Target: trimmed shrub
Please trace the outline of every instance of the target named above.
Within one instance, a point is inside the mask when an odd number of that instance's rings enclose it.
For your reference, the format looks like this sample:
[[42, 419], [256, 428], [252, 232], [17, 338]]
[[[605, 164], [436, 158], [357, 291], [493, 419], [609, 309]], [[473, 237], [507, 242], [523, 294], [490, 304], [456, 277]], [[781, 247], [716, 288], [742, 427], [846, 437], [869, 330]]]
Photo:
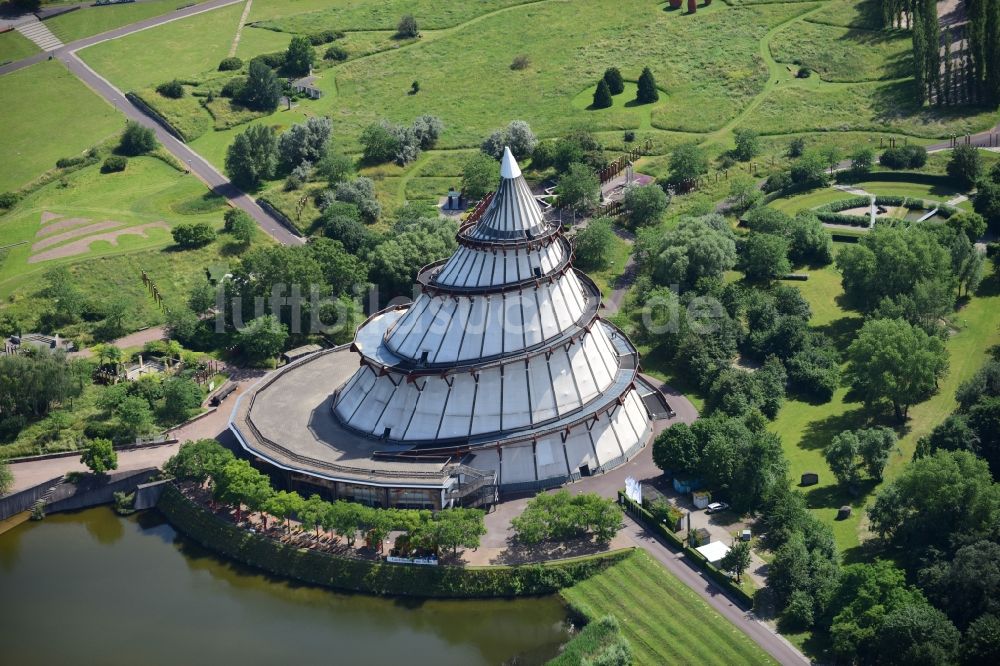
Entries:
[[607, 69], [602, 77], [607, 83], [611, 94], [614, 95], [621, 94], [624, 90], [624, 81], [620, 71], [616, 68], [612, 67]]
[[922, 146], [909, 144], [903, 146], [893, 147], [886, 149], [879, 158], [880, 165], [892, 169], [899, 169], [920, 168], [926, 163], [927, 157], [927, 150]]
[[415, 17], [411, 15], [404, 15], [400, 20], [397, 26], [397, 31], [395, 36], [400, 39], [415, 38], [419, 36], [419, 29]]
[[312, 45], [317, 46], [329, 43], [344, 37], [344, 33], [343, 32], [331, 29], [327, 29], [308, 35], [308, 39]]
[[176, 244], [183, 248], [192, 248], [204, 245], [215, 239], [216, 235], [215, 231], [208, 223], [184, 223], [173, 228], [171, 233]]
[[161, 95], [173, 99], [179, 99], [183, 97], [185, 93], [183, 86], [177, 79], [158, 85], [156, 91]]
[[17, 192], [4, 192], [0, 194], [0, 209], [7, 209], [12, 207], [17, 204], [21, 197]]
[[136, 122], [129, 121], [119, 143], [118, 150], [120, 153], [128, 156], [136, 156], [150, 152], [158, 146], [154, 131], [150, 128], [144, 126]]
[[95, 156], [92, 151], [87, 154], [68, 158], [60, 158], [56, 163], [56, 168], [67, 168], [84, 165], [88, 163], [93, 163]]
[[791, 186], [793, 182], [791, 176], [788, 172], [779, 172], [769, 176], [766, 180], [762, 188], [764, 192], [769, 193], [779, 192]]
[[346, 49], [339, 45], [332, 45], [324, 52], [324, 60], [343, 61], [348, 58], [348, 53]]
[[530, 65], [530, 58], [526, 55], [521, 55], [515, 56], [509, 68], [516, 71], [527, 69]]
[[283, 67], [285, 63], [286, 52], [282, 51], [283, 52], [278, 52], [260, 55], [255, 57], [253, 60], [258, 60], [262, 62], [272, 69], [277, 69]]
[[243, 66], [243, 62], [241, 58], [237, 57], [228, 57], [219, 62], [218, 71], [233, 71], [241, 69]]
[[608, 108], [612, 106], [613, 102], [610, 90], [606, 80], [602, 78], [598, 83], [593, 99], [592, 107], [596, 109]]
[[228, 80], [223, 86], [219, 94], [223, 97], [228, 98], [236, 98], [240, 96], [242, 90], [246, 83], [247, 79], [246, 77], [235, 77]]
[[120, 172], [125, 170], [127, 165], [127, 158], [122, 156], [113, 155], [106, 158], [101, 168], [101, 173], [107, 173]]

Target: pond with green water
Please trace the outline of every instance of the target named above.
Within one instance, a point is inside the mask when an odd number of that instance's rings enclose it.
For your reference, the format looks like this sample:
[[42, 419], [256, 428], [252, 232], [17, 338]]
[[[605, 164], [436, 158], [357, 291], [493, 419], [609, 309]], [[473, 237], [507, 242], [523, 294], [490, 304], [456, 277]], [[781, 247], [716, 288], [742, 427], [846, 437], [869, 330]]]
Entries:
[[566, 609], [556, 597], [509, 600], [461, 601], [426, 601], [341, 594], [274, 578], [220, 559], [177, 534], [154, 510], [124, 519], [105, 507], [50, 516], [41, 521], [24, 523], [0, 536], [0, 664], [352, 664], [405, 666], [412, 665], [540, 664], [553, 657], [568, 638]]

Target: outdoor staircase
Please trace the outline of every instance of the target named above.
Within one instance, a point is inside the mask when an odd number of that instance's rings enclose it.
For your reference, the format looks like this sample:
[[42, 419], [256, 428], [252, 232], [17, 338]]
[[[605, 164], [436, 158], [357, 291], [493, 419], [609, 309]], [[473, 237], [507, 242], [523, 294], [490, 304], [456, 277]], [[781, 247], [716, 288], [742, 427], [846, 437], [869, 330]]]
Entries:
[[51, 32], [43, 22], [33, 17], [32, 20], [28, 20], [16, 26], [16, 30], [32, 41], [44, 51], [48, 52], [56, 50], [64, 46], [63, 42]]
[[66, 477], [63, 476], [46, 491], [35, 503], [33, 509], [33, 513], [37, 512], [37, 513], [44, 516], [44, 509], [50, 501], [56, 490], [66, 481]]

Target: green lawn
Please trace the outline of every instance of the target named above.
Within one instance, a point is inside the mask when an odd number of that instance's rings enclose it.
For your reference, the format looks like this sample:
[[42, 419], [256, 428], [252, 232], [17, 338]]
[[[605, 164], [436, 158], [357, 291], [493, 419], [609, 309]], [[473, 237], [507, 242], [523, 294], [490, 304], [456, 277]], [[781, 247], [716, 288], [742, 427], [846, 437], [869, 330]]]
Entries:
[[598, 271], [591, 271], [587, 273], [594, 281], [600, 289], [605, 301], [609, 298], [617, 280], [622, 275], [626, 263], [631, 254], [633, 245], [615, 234], [610, 254], [610, 260], [608, 265], [605, 269]]
[[335, 29], [345, 31], [368, 30], [395, 30], [400, 18], [407, 14], [414, 15], [421, 30], [430, 30], [452, 27], [474, 18], [506, 7], [534, 2], [539, 0], [477, 0], [473, 3], [466, 0], [386, 0], [375, 3], [360, 3], [355, 0], [255, 0], [248, 20], [267, 28], [287, 32], [306, 34], [325, 29]]
[[90, 6], [52, 18], [45, 22], [47, 27], [65, 43], [108, 31], [119, 27], [164, 14], [201, 1], [202, 0], [147, 0], [142, 2], [105, 6]]
[[0, 125], [0, 192], [17, 189], [53, 167], [59, 158], [78, 155], [123, 129], [124, 119], [114, 109], [86, 87], [57, 60], [42, 62], [0, 77], [0, 108], [4, 108], [4, 121]]
[[815, 76], [806, 80], [810, 85], [797, 85], [784, 82], [771, 90], [742, 125], [765, 134], [784, 134], [815, 131], [839, 131], [852, 130], [877, 132], [894, 131], [920, 137], [939, 138], [987, 129], [997, 123], [996, 111], [979, 111], [960, 108], [942, 110], [929, 107], [918, 107], [912, 79], [893, 82], [855, 83], [823, 83]]
[[827, 187], [809, 191], [804, 193], [776, 199], [768, 205], [792, 216], [802, 210], [812, 209], [820, 205], [852, 197], [847, 193]]
[[216, 70], [219, 62], [228, 55], [244, 5], [238, 3], [89, 47], [78, 52], [82, 59], [124, 91], [143, 89], [176, 78], [186, 79], [195, 77], [203, 73]]
[[590, 578], [562, 591], [562, 596], [574, 607], [592, 619], [614, 614], [631, 646], [635, 664], [657, 666], [664, 664], [773, 664], [773, 660], [742, 631], [716, 612], [695, 592], [682, 583], [644, 552], [638, 549], [633, 555]]
[[[758, 57], [758, 41], [768, 30], [805, 11], [805, 6], [777, 4], [745, 9], [711, 6], [691, 20], [641, 0], [630, 0], [611, 6], [597, 0], [547, 0], [525, 4], [500, 0], [486, 6], [513, 5], [488, 15], [478, 3], [445, 3], [465, 15], [481, 15], [451, 28], [429, 31], [422, 40], [322, 70], [319, 86], [327, 93], [322, 100], [301, 102], [302, 112], [332, 115], [347, 150], [357, 150], [356, 137], [364, 126], [382, 116], [405, 123], [423, 112], [441, 116], [447, 126], [440, 147], [476, 146], [489, 131], [516, 118], [527, 118], [540, 136], [552, 136], [581, 125], [606, 131], [649, 126], [718, 127], [735, 114], [762, 87], [766, 69]], [[242, 8], [236, 5], [85, 49], [80, 56], [122, 89], [141, 89], [175, 77], [189, 79], [207, 75], [227, 52]], [[583, 103], [603, 69], [614, 64], [632, 81], [646, 64], [652, 68], [664, 93], [660, 102], [649, 107], [627, 107], [623, 97], [614, 108], [591, 112]], [[327, 27], [297, 12], [330, 6], [305, 0], [293, 3], [254, 3], [251, 20], [280, 16], [287, 22], [298, 16], [300, 30]], [[287, 42], [288, 35], [252, 27], [245, 30], [239, 52], [244, 59], [256, 52], [274, 50]], [[366, 30], [379, 29], [374, 47], [384, 39], [385, 22], [373, 17], [384, 12], [370, 7], [354, 12]], [[333, 11], [322, 10], [338, 19], [328, 27], [346, 28], [353, 11]], [[508, 68], [515, 55], [527, 54], [533, 65], [516, 72]], [[422, 84], [419, 95], [407, 95], [414, 79]], [[349, 51], [354, 49], [351, 34], [344, 41]], [[686, 108], [699, 108], [696, 115], [682, 113]], [[674, 45], [683, 41], [689, 47], [679, 51]]]
[[[0, 228], [6, 242], [29, 241], [8, 250], [0, 267], [0, 298], [7, 299], [12, 293], [21, 291], [38, 276], [53, 265], [84, 262], [91, 265], [96, 257], [133, 252], [139, 250], [164, 247], [173, 243], [168, 229], [148, 228], [144, 237], [137, 235], [120, 235], [116, 246], [106, 241], [96, 241], [84, 252], [57, 259], [28, 263], [32, 255], [73, 243], [92, 234], [71, 237], [43, 248], [33, 249], [33, 245], [43, 240], [49, 241], [73, 230], [108, 221], [120, 223], [119, 229], [162, 222], [170, 227], [182, 222], [207, 222], [220, 227], [224, 205], [221, 198], [209, 194], [204, 185], [193, 176], [183, 174], [152, 157], [130, 158], [127, 169], [121, 173], [102, 174], [98, 165], [87, 167], [67, 176], [65, 186], [60, 182], [53, 182], [32, 193], [0, 218]], [[68, 222], [54, 232], [45, 233], [45, 227], [84, 217], [91, 222], [78, 224]], [[43, 212], [59, 218], [42, 224]], [[93, 233], [108, 233], [100, 229]]]
[[787, 63], [797, 62], [813, 71], [826, 81], [866, 81], [878, 79], [895, 79], [909, 76], [912, 71], [912, 42], [909, 33], [877, 31], [840, 27], [810, 22], [806, 20], [789, 26], [776, 33], [770, 43], [771, 54], [778, 62]]
[[854, 184], [858, 187], [870, 193], [878, 195], [896, 195], [938, 201], [945, 201], [961, 193], [957, 188], [944, 185], [929, 185], [918, 183], [908, 183], [889, 181], [867, 180]]
[[15, 30], [12, 30], [7, 32], [0, 34], [0, 64], [16, 61], [33, 55], [41, 51], [35, 44]]
[[823, 9], [809, 18], [809, 22], [822, 23], [837, 26], [873, 30], [881, 29], [882, 24], [880, 4], [877, 0], [864, 0], [860, 2], [856, 0], [831, 0]]

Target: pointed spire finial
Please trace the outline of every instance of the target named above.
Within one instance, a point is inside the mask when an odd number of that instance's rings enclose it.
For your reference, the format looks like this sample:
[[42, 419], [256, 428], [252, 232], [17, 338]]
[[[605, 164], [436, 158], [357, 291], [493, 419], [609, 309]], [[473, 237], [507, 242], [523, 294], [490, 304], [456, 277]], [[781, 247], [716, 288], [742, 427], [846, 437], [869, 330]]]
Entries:
[[516, 161], [509, 148], [505, 146], [501, 166], [501, 177], [505, 179], [511, 179], [519, 177], [521, 175], [521, 171]]

